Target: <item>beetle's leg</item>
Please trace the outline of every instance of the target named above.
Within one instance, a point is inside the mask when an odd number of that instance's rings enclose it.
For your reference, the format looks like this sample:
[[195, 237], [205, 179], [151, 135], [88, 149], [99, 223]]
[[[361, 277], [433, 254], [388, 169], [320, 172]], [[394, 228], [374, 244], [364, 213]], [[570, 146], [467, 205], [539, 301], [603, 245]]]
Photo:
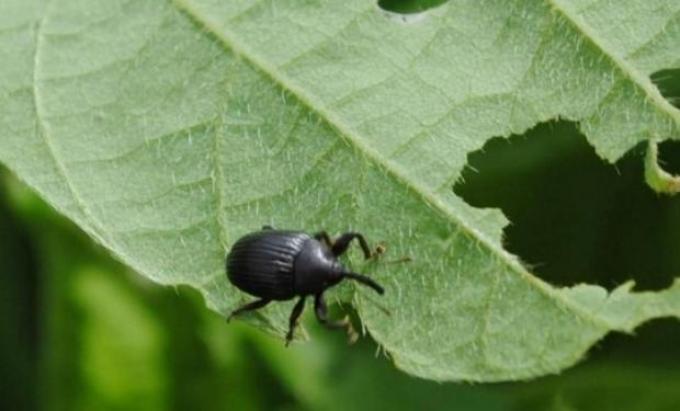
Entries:
[[371, 258], [373, 254], [372, 254], [370, 249], [363, 235], [359, 233], [353, 232], [349, 232], [341, 235], [332, 245], [332, 252], [335, 256], [339, 256], [343, 254], [347, 249], [349, 245], [352, 240], [357, 239], [359, 242], [365, 257], [367, 259]]
[[234, 317], [244, 312], [256, 310], [261, 308], [267, 305], [271, 300], [264, 299], [260, 299], [249, 303], [235, 310], [231, 313], [227, 319], [227, 322], [231, 321]]
[[356, 342], [358, 335], [354, 329], [348, 317], [346, 317], [339, 321], [329, 321], [327, 313], [327, 307], [322, 293], [315, 296], [315, 313], [319, 322], [325, 326], [332, 329], [346, 329], [350, 344]]
[[316, 233], [315, 233], [313, 237], [317, 240], [325, 243], [328, 247], [332, 247], [333, 243], [333, 242], [330, 237], [326, 231], [321, 231]]
[[289, 328], [288, 332], [286, 336], [286, 340], [285, 345], [288, 346], [291, 341], [292, 341], [295, 327], [296, 327], [298, 320], [303, 311], [305, 303], [305, 296], [302, 296], [298, 301], [294, 307], [291, 313], [289, 320]]
[[262, 230], [274, 230], [274, 228], [270, 225], [263, 225], [262, 228]]

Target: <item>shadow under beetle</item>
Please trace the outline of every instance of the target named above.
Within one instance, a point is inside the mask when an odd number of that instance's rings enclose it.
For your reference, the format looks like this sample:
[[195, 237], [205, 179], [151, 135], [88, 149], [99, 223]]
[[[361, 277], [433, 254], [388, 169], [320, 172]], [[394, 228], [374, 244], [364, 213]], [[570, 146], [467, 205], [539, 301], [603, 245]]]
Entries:
[[286, 346], [293, 338], [293, 333], [308, 296], [314, 296], [315, 313], [319, 322], [330, 328], [346, 328], [351, 340], [355, 339], [356, 335], [348, 318], [335, 322], [328, 319], [324, 294], [325, 290], [337, 284], [344, 279], [350, 279], [370, 287], [380, 294], [384, 294], [384, 288], [368, 277], [349, 271], [336, 259], [347, 250], [352, 240], [358, 240], [366, 260], [373, 256], [365, 239], [360, 233], [352, 232], [344, 233], [333, 242], [326, 232], [322, 231], [311, 236], [304, 232], [296, 231], [276, 230], [269, 226], [264, 226], [262, 230], [248, 234], [236, 241], [226, 258], [226, 270], [230, 282], [243, 291], [260, 298], [233, 311], [228, 320], [244, 312], [256, 310], [263, 307], [274, 300], [288, 300], [300, 296], [289, 317], [289, 328], [286, 338]]

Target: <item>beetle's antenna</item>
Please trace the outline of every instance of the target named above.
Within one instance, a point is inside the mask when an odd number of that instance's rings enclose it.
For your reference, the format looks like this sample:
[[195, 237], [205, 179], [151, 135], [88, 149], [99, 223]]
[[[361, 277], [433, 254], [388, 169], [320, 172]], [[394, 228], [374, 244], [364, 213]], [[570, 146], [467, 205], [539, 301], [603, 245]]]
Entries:
[[375, 290], [379, 294], [384, 294], [384, 288], [382, 287], [370, 278], [363, 275], [351, 272], [346, 272], [342, 274], [345, 277], [357, 281], [362, 284], [370, 287]]

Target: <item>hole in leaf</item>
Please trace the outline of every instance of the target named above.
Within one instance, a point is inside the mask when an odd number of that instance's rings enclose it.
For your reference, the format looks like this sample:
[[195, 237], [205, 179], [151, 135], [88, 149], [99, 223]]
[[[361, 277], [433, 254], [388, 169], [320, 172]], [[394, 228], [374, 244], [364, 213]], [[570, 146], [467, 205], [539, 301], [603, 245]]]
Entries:
[[[541, 124], [522, 135], [490, 139], [482, 149], [468, 155], [468, 165], [453, 190], [471, 205], [478, 207], [496, 207], [502, 209], [511, 222], [505, 229], [505, 246], [509, 251], [518, 255], [531, 267], [532, 272], [556, 285], [572, 285], [584, 282], [599, 284], [610, 289], [634, 278], [637, 284], [636, 289], [660, 289], [668, 287], [676, 276], [680, 275], [680, 253], [676, 252], [680, 239], [680, 197], [659, 196], [646, 185], [643, 178], [643, 163], [646, 144], [637, 145], [613, 166], [598, 157], [574, 123], [565, 121], [554, 121]], [[680, 155], [674, 148], [666, 155]]]
[[659, 149], [658, 160], [659, 165], [667, 172], [676, 175], [680, 175], [680, 141], [674, 141], [671, 140], [662, 142], [658, 145]]
[[672, 104], [676, 107], [680, 108], [680, 68], [663, 70], [653, 73], [651, 77], [652, 82], [656, 85], [662, 95]]
[[[650, 150], [648, 159], [647, 182], [659, 192], [673, 195], [677, 194], [679, 189], [678, 184], [680, 180], [678, 173], [680, 170], [680, 147], [677, 142], [669, 141], [657, 145], [655, 154]], [[655, 83], [663, 97], [676, 107], [680, 109], [680, 68], [657, 71], [651, 76], [651, 80]], [[666, 138], [664, 137], [677, 138], [680, 136], [656, 136], [656, 138]], [[652, 164], [656, 155], [656, 164]], [[653, 145], [649, 148], [654, 150]]]
[[378, 3], [379, 7], [387, 11], [402, 14], [408, 14], [419, 13], [440, 5], [446, 2], [448, 0], [379, 0]]

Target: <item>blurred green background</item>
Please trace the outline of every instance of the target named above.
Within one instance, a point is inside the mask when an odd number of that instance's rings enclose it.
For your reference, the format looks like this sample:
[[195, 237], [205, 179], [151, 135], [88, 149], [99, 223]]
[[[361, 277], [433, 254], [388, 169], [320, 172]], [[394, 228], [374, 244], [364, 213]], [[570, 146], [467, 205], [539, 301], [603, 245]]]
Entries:
[[[282, 342], [239, 322], [227, 325], [224, 319], [207, 310], [195, 290], [155, 286], [117, 262], [70, 223], [58, 215], [4, 169], [0, 170], [0, 410], [434, 410], [599, 410], [640, 411], [680, 409], [680, 325], [676, 319], [655, 320], [639, 328], [634, 335], [611, 334], [599, 343], [580, 364], [560, 374], [530, 381], [495, 384], [439, 383], [412, 378], [398, 371], [368, 337], [349, 347], [343, 335], [319, 328], [309, 314], [304, 319], [312, 340], [285, 349]], [[512, 222], [505, 230], [506, 248], [520, 256], [536, 274], [556, 285], [571, 285], [581, 282], [597, 283], [609, 289], [634, 278], [638, 289], [662, 289], [680, 274], [680, 199], [656, 195], [644, 184], [642, 166], [644, 147], [635, 148], [613, 166], [599, 159], [574, 123], [555, 120], [508, 139], [495, 138], [469, 157], [469, 166], [453, 190], [476, 207], [500, 207]], [[680, 99], [680, 70], [667, 70], [653, 76], [661, 91], [674, 104]], [[680, 173], [680, 144], [661, 144], [661, 161], [668, 170]], [[444, 0], [384, 1], [379, 4], [403, 13], [439, 4]]]

